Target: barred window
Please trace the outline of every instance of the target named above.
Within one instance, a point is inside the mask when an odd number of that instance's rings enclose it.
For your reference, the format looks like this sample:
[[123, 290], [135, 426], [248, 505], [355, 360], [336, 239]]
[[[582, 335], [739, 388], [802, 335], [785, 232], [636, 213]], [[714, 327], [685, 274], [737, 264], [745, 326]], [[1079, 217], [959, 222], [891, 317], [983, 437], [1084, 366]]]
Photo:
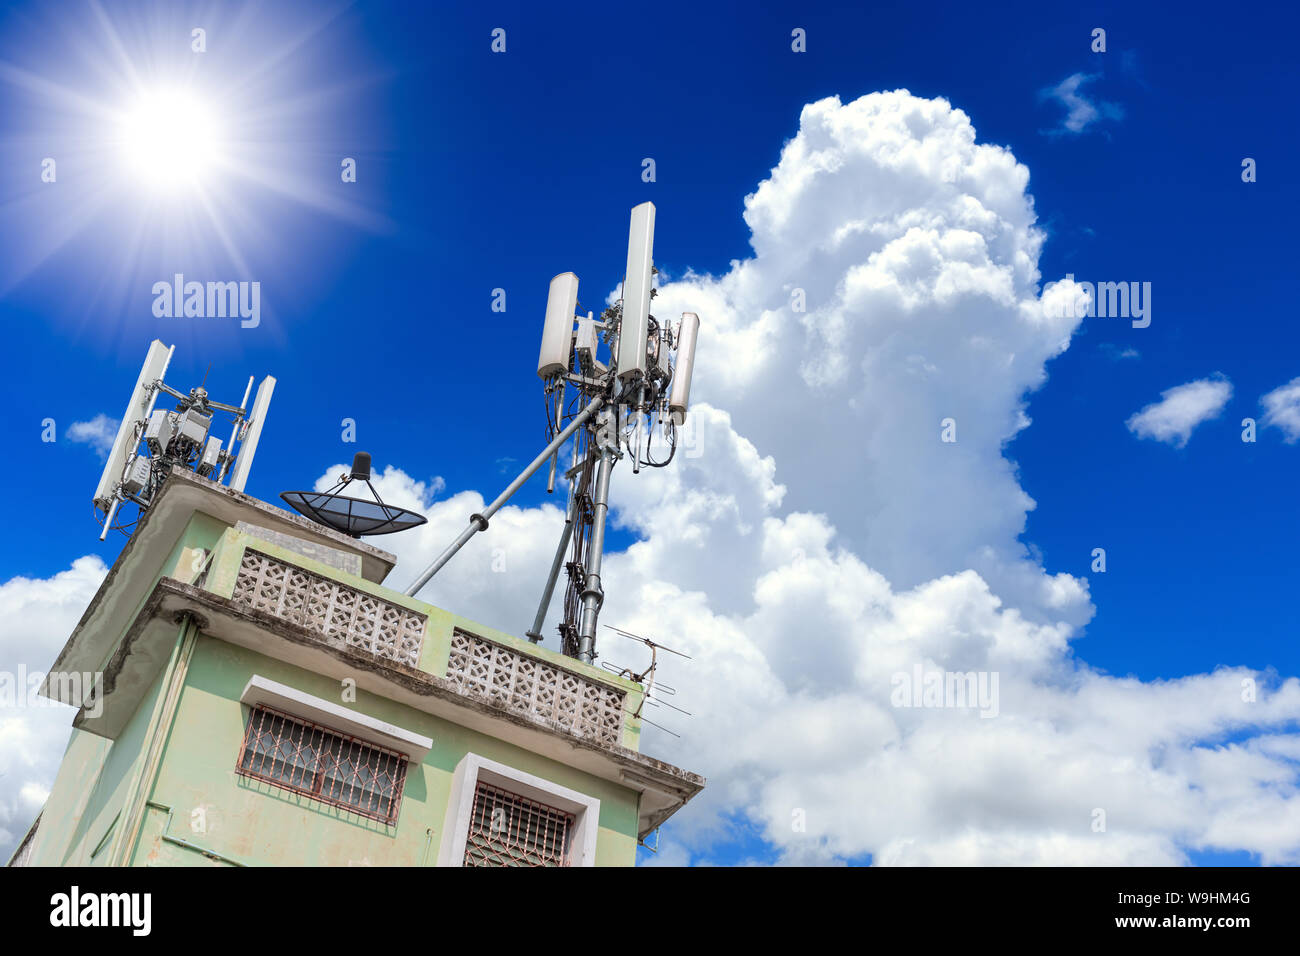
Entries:
[[529, 799], [480, 781], [477, 785], [466, 841], [464, 866], [567, 866], [575, 815]]
[[388, 824], [396, 822], [407, 766], [407, 756], [318, 726], [265, 707], [255, 707], [251, 713], [237, 766], [237, 772], [354, 812]]

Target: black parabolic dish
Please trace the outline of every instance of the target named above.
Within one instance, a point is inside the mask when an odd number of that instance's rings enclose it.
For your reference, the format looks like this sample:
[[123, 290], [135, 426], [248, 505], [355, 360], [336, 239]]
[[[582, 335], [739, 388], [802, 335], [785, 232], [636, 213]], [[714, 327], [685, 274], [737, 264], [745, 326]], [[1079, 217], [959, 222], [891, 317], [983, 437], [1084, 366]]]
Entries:
[[281, 498], [295, 510], [309, 519], [354, 537], [392, 533], [409, 529], [426, 523], [427, 519], [418, 513], [373, 501], [322, 492], [290, 491], [281, 494]]

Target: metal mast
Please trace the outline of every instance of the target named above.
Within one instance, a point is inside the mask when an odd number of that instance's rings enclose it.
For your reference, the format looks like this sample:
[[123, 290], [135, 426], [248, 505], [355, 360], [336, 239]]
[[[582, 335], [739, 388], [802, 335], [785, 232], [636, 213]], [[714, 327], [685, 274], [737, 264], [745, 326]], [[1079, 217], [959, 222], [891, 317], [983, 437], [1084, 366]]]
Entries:
[[[404, 592], [415, 595], [474, 534], [487, 528], [489, 519], [545, 463], [549, 462], [548, 491], [554, 491], [561, 449], [573, 441], [572, 465], [563, 476], [570, 484], [565, 523], [528, 638], [538, 643], [561, 568], [567, 573], [563, 619], [559, 627], [562, 652], [589, 664], [596, 659], [595, 639], [604, 593], [601, 576], [612, 470], [625, 453], [632, 459], [634, 474], [643, 466], [662, 467], [670, 462], [676, 450], [677, 429], [686, 418], [698, 320], [694, 313], [684, 313], [675, 329], [650, 315], [654, 269], [652, 258], [655, 207], [649, 201], [632, 208], [622, 297], [595, 319], [593, 312], [576, 316], [578, 277], [572, 273], [558, 274], [550, 283], [538, 368], [546, 399], [548, 444], [491, 505], [471, 517], [469, 525]], [[656, 436], [668, 455], [657, 461], [653, 451]]]

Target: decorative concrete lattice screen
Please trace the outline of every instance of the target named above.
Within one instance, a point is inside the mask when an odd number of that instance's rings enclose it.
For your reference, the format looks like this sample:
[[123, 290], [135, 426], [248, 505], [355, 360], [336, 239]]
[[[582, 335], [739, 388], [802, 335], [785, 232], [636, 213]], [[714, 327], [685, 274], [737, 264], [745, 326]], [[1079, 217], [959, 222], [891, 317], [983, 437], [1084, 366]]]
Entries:
[[455, 631], [451, 643], [447, 678], [463, 691], [488, 698], [512, 710], [538, 717], [575, 735], [615, 746], [621, 745], [625, 693], [462, 631]]
[[348, 646], [362, 649], [376, 656], [414, 667], [418, 665], [426, 623], [425, 616], [335, 581], [249, 549], [244, 552], [233, 595], [235, 601], [327, 636], [341, 638]]

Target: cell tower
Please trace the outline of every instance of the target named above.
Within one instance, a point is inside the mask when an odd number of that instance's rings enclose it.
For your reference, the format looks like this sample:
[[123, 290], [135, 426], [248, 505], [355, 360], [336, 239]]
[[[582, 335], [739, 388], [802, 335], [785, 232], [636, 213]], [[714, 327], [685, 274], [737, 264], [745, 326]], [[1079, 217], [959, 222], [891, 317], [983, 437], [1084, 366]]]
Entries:
[[[113, 527], [128, 534], [130, 525], [115, 523], [123, 504], [134, 504], [142, 511], [149, 507], [174, 465], [188, 469], [219, 483], [229, 476], [229, 487], [239, 492], [244, 490], [276, 381], [267, 375], [259, 386], [251, 408], [247, 407], [254, 380], [251, 375], [241, 405], [235, 406], [213, 400], [202, 385], [181, 393], [163, 380], [175, 349], [155, 339], [151, 344], [92, 501], [102, 520], [101, 541]], [[210, 434], [216, 411], [233, 415], [231, 436], [224, 448], [221, 438]], [[160, 394], [176, 399], [175, 410], [154, 409]]]
[[546, 397], [548, 445], [482, 513], [472, 515], [468, 526], [404, 592], [414, 596], [476, 532], [487, 529], [489, 520], [542, 465], [549, 463], [548, 491], [554, 491], [561, 449], [573, 438], [571, 465], [564, 474], [570, 485], [565, 524], [528, 639], [537, 643], [561, 568], [568, 576], [560, 634], [563, 653], [586, 663], [594, 662], [597, 621], [604, 598], [601, 574], [611, 475], [615, 464], [627, 455], [636, 474], [643, 467], [663, 467], [671, 462], [677, 447], [677, 430], [686, 420], [699, 320], [695, 313], [684, 313], [676, 324], [652, 316], [654, 205], [648, 201], [632, 208], [622, 297], [596, 319], [592, 312], [576, 316], [578, 277], [570, 272], [557, 275], [550, 284], [537, 371]]

